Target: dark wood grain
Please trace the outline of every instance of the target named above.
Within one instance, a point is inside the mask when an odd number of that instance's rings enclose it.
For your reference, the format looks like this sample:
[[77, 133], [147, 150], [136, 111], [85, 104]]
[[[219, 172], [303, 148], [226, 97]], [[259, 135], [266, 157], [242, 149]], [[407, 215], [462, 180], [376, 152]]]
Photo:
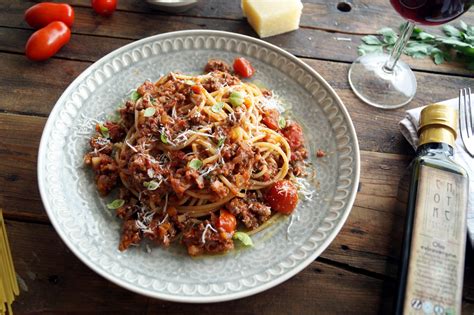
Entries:
[[[432, 103], [437, 101], [456, 97], [458, 88], [474, 85], [474, 79], [456, 76], [443, 76], [427, 73], [416, 73], [419, 86], [424, 87], [419, 89], [415, 98], [406, 108], [390, 111], [373, 108], [364, 104], [354, 96], [347, 81], [348, 64], [306, 59], [302, 59], [328, 80], [334, 88], [348, 109], [354, 122], [359, 139], [361, 148], [365, 150], [394, 153], [399, 152], [401, 147], [404, 153], [410, 152], [398, 130], [397, 122], [403, 117], [406, 109]], [[0, 58], [8, 65], [0, 73], [0, 91], [4, 97], [0, 100], [0, 110], [13, 113], [34, 114], [45, 116], [49, 113], [63, 91], [90, 63], [66, 60], [51, 59], [43, 63], [29, 62], [24, 56], [0, 53]]]
[[[17, 314], [44, 313], [135, 314], [384, 314], [389, 312], [393, 297], [405, 210], [399, 187], [400, 178], [414, 153], [399, 133], [397, 124], [407, 109], [455, 97], [459, 88], [474, 85], [474, 73], [461, 65], [452, 63], [437, 66], [429, 59], [404, 58], [415, 71], [419, 89], [414, 100], [405, 108], [389, 111], [375, 109], [360, 102], [351, 91], [346, 77], [350, 64], [357, 56], [357, 48], [363, 35], [385, 26], [396, 27], [403, 21], [391, 7], [388, 0], [347, 0], [351, 7], [350, 13], [337, 10], [338, 0], [306, 0], [299, 31], [272, 37], [266, 40], [300, 57], [328, 81], [346, 105], [356, 128], [361, 149], [361, 178], [358, 194], [349, 218], [336, 238], [318, 259], [296, 276], [275, 288], [248, 298], [229, 302], [204, 305], [171, 303], [147, 298], [127, 291], [98, 276], [75, 257], [62, 242], [50, 224], [40, 199], [36, 176], [37, 153], [41, 134], [48, 115], [64, 89], [83, 71], [94, 62], [111, 51], [141, 38], [170, 31], [190, 29], [216, 29], [257, 36], [242, 16], [239, 0], [203, 0], [192, 10], [176, 15], [151, 10], [142, 0], [120, 0], [118, 10], [111, 18], [102, 18], [91, 11], [90, 0], [71, 0], [77, 16], [71, 40], [54, 58], [42, 63], [29, 62], [23, 55], [25, 42], [33, 31], [23, 20], [23, 11], [37, 1], [0, 0], [0, 137], [0, 207], [4, 208], [13, 255], [23, 293], [14, 306]], [[474, 314], [474, 253], [468, 250], [465, 272], [463, 314]], [[461, 18], [474, 25], [474, 10]], [[429, 28], [430, 32], [440, 32], [440, 28]]]
[[[110, 18], [105, 18], [92, 14], [89, 9], [80, 6], [76, 11], [76, 20], [71, 41], [68, 45], [61, 50], [58, 56], [75, 59], [94, 61], [108, 52], [126, 43], [149, 36], [178, 30], [201, 29], [213, 29], [240, 33], [252, 36], [257, 35], [244, 20], [229, 20], [224, 23], [219, 19], [209, 19], [164, 15], [149, 13], [147, 15], [127, 12], [117, 12]], [[303, 57], [337, 61], [351, 62], [357, 58], [357, 47], [360, 43], [361, 36], [355, 35], [334, 33], [316, 29], [303, 29], [293, 32], [268, 38], [267, 41], [288, 51], [298, 56]], [[23, 12], [27, 4], [17, 6], [8, 6], [0, 17], [0, 26], [8, 27], [0, 30], [0, 34], [9, 39], [0, 45], [0, 50], [22, 53], [27, 39], [30, 33], [24, 31], [29, 28], [23, 20]], [[454, 63], [437, 65], [429, 58], [421, 59], [414, 59], [407, 57], [402, 57], [413, 69], [418, 70], [474, 76], [473, 72], [462, 65]], [[102, 41], [97, 41], [96, 37], [88, 38], [81, 36], [86, 34], [96, 36], [113, 37], [117, 38], [117, 42], [107, 38]]]
[[[300, 27], [307, 28], [314, 28], [354, 34], [363, 34], [374, 33], [383, 26], [387, 26], [398, 27], [403, 20], [392, 7], [388, 0], [352, 0], [348, 1], [338, 0], [303, 0], [304, 7], [300, 23]], [[224, 17], [227, 19], [240, 20], [244, 18], [240, 6], [240, 1], [216, 0], [201, 0], [197, 6], [179, 15], [195, 17], [220, 18]], [[146, 13], [153, 9], [143, 1], [139, 0], [130, 0], [126, 1], [119, 1], [118, 9], [131, 12]], [[86, 0], [74, 0], [70, 2], [75, 6], [90, 7], [90, 1]], [[474, 19], [474, 14], [471, 10], [460, 18], [469, 23], [473, 23]], [[344, 3], [350, 8], [348, 12], [338, 9], [338, 4]], [[161, 14], [167, 14], [162, 11]]]
[[[14, 306], [16, 313], [21, 314], [33, 312], [46, 313], [59, 312], [63, 313], [79, 311], [85, 313], [114, 312], [140, 314], [194, 314], [198, 313], [221, 314], [309, 314], [319, 309], [329, 313], [360, 314], [377, 314], [389, 307], [393, 290], [394, 281], [377, 279], [316, 261], [299, 274], [275, 288], [255, 296], [226, 303], [199, 305], [173, 303], [150, 299], [127, 291], [98, 276], [78, 260], [65, 246], [51, 227], [47, 225], [7, 221], [8, 234], [11, 241], [13, 257], [22, 290], [21, 294]], [[334, 296], [347, 296], [345, 303], [334, 303]], [[283, 308], [288, 311], [282, 313]]]

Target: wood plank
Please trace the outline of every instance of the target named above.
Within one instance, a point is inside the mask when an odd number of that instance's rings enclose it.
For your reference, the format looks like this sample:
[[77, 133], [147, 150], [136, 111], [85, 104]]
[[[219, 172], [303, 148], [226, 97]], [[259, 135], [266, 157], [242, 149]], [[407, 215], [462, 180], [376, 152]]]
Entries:
[[[111, 19], [105, 19], [91, 14], [89, 8], [76, 8], [76, 23], [73, 29], [74, 34], [69, 44], [63, 48], [58, 55], [74, 59], [95, 61], [106, 53], [124, 44], [125, 38], [131, 41], [157, 34], [179, 30], [200, 29], [213, 29], [234, 32], [253, 36], [257, 36], [246, 22], [241, 20], [231, 20], [223, 22], [219, 19], [208, 19], [150, 14], [146, 15], [126, 12], [117, 12]], [[301, 30], [265, 39], [270, 42], [298, 56], [302, 57], [351, 62], [357, 58], [357, 47], [360, 43], [361, 36], [328, 32], [315, 29], [299, 29]], [[403, 60], [407, 61], [413, 69], [443, 73], [449, 73], [473, 76], [473, 72], [462, 65], [454, 63], [439, 65], [435, 65], [431, 59], [414, 59], [404, 56]], [[0, 29], [0, 33], [8, 40], [0, 45], [0, 50], [12, 52], [22, 53], [27, 39], [31, 31], [26, 33], [24, 29]], [[23, 28], [28, 27], [22, 20], [23, 9], [9, 7], [0, 14], [0, 26]], [[98, 42], [96, 38], [85, 38], [84, 34], [107, 37], [117, 37], [117, 44], [110, 39]], [[90, 49], [90, 47], [97, 47], [97, 49]], [[85, 60], [85, 55], [90, 54]]]
[[[398, 121], [402, 119], [405, 114], [405, 109], [417, 107], [440, 100], [457, 97], [457, 90], [461, 87], [474, 85], [474, 79], [455, 76], [442, 76], [426, 73], [416, 73], [419, 89], [415, 98], [407, 107], [390, 111], [370, 107], [357, 99], [351, 90], [347, 80], [347, 72], [350, 65], [316, 60], [302, 59], [309, 65], [322, 75], [336, 91], [348, 109], [356, 128], [362, 150], [396, 153], [400, 151], [407, 154], [411, 152], [398, 130]], [[31, 114], [48, 115], [55, 103], [65, 89], [90, 63], [55, 59], [51, 59], [43, 63], [36, 63], [27, 60], [24, 56], [0, 53], [1, 60], [7, 65], [0, 74], [0, 93], [4, 96], [0, 102], [0, 111]]]
[[[299, 27], [315, 28], [340, 32], [359, 34], [364, 34], [373, 33], [382, 27], [388, 26], [397, 27], [404, 21], [396, 12], [387, 0], [374, 0], [370, 1], [364, 0], [345, 1], [341, 0], [303, 0], [304, 7]], [[240, 1], [216, 0], [208, 0], [206, 1], [200, 1], [197, 6], [188, 11], [178, 14], [186, 16], [214, 18], [222, 18], [238, 20], [244, 18], [240, 6]], [[143, 1], [137, 0], [129, 0], [127, 1], [119, 1], [117, 10], [144, 13], [154, 10]], [[460, 18], [470, 24], [474, 23], [474, 12], [471, 10]], [[71, 2], [74, 6], [90, 7], [90, 1], [86, 0], [75, 0]], [[351, 9], [347, 12], [338, 9], [338, 5], [343, 2]]]
[[[397, 209], [397, 186], [401, 175], [409, 162], [409, 157], [391, 154], [362, 151], [361, 160], [361, 180], [360, 189], [351, 214], [339, 235], [331, 246], [324, 252], [323, 257], [339, 261], [344, 261], [350, 266], [366, 269], [372, 272], [389, 275], [395, 278], [396, 260], [398, 256], [400, 242], [398, 230], [390, 230], [395, 226], [401, 226], [405, 211]], [[30, 220], [48, 222], [37, 188], [36, 167], [37, 150], [42, 129], [46, 118], [18, 115], [0, 114], [0, 123], [1, 147], [6, 148], [0, 152], [0, 186], [5, 188], [0, 196], [0, 207], [5, 208], [5, 217], [20, 220]]]
[[365, 275], [355, 273], [316, 261], [296, 276], [276, 287], [255, 296], [226, 303], [217, 303], [204, 305], [172, 303], [146, 298], [130, 292], [117, 286], [98, 276], [78, 260], [65, 246], [51, 227], [46, 225], [7, 221], [7, 229], [12, 248], [12, 253], [22, 289], [21, 294], [14, 306], [15, 312], [19, 314], [31, 313], [74, 312], [92, 313], [113, 312], [140, 314], [146, 312], [150, 314], [194, 314], [205, 311], [214, 314], [241, 314], [244, 309], [246, 314], [281, 314], [280, 309], [292, 310], [292, 314], [307, 314], [319, 309], [335, 313], [354, 314], [377, 314], [389, 309], [393, 293], [393, 281], [376, 279]]

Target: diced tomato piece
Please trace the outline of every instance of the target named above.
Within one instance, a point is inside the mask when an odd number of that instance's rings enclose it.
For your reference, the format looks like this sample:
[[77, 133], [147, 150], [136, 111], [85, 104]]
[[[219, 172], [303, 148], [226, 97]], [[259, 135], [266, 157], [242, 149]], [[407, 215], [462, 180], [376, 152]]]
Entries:
[[241, 57], [234, 59], [233, 68], [235, 73], [240, 76], [244, 78], [248, 78], [252, 76], [255, 72], [255, 69], [254, 69], [249, 61], [242, 57]]
[[271, 109], [266, 111], [265, 110], [264, 115], [262, 121], [267, 127], [273, 130], [277, 130], [280, 128], [279, 127], [278, 123], [280, 115], [278, 111], [275, 109]]
[[229, 233], [234, 233], [237, 224], [235, 216], [233, 214], [226, 210], [222, 210], [221, 209], [219, 218], [218, 218], [216, 223], [216, 227], [222, 231]]
[[303, 131], [300, 125], [296, 123], [292, 122], [291, 124], [286, 127], [282, 130], [282, 133], [286, 139], [287, 139], [291, 149], [295, 150], [303, 146]]
[[266, 201], [271, 208], [276, 211], [285, 214], [291, 214], [296, 207], [298, 201], [298, 197], [297, 190], [295, 186], [291, 181], [287, 180], [282, 180], [277, 182], [267, 190], [265, 197]]
[[200, 94], [201, 92], [201, 87], [198, 85], [193, 85], [191, 88], [194, 93], [196, 94]]

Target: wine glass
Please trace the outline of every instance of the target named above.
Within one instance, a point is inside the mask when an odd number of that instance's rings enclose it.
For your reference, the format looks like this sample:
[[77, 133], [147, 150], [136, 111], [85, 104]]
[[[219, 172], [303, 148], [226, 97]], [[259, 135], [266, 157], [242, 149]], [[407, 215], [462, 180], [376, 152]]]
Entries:
[[389, 0], [398, 13], [409, 21], [403, 26], [401, 34], [389, 55], [381, 53], [370, 54], [359, 57], [351, 66], [348, 76], [351, 87], [356, 95], [362, 100], [368, 104], [379, 108], [392, 109], [400, 107], [411, 101], [415, 94], [417, 85], [415, 76], [407, 64], [399, 59], [411, 35], [416, 23], [428, 25], [438, 25], [446, 23], [456, 18], [468, 10], [470, 6], [474, 4], [474, 0]]

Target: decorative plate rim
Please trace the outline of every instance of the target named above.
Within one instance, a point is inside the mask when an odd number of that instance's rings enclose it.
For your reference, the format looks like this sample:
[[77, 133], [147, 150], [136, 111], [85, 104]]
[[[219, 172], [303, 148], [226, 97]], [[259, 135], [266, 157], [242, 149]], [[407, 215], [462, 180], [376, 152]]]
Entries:
[[[92, 64], [79, 75], [65, 90], [54, 106], [45, 125], [39, 146], [37, 168], [38, 185], [42, 201], [51, 223], [63, 241], [68, 247], [83, 263], [106, 279], [124, 288], [146, 296], [175, 302], [198, 303], [204, 303], [228, 301], [253, 295], [273, 287], [289, 279], [305, 268], [313, 261], [330, 245], [341, 229], [351, 211], [357, 192], [360, 175], [360, 152], [356, 132], [348, 111], [339, 97], [322, 76], [305, 63], [288, 52], [270, 43], [248, 36], [230, 32], [211, 30], [186, 30], [160, 34], [144, 38], [121, 47], [111, 52]], [[44, 179], [46, 175], [45, 166], [48, 139], [59, 112], [65, 105], [64, 101], [77, 86], [94, 71], [102, 66], [105, 61], [119, 56], [123, 53], [139, 47], [148, 42], [184, 36], [219, 36], [240, 39], [255, 44], [261, 48], [266, 48], [290, 60], [316, 78], [318, 83], [322, 85], [334, 100], [346, 122], [348, 129], [347, 133], [352, 137], [354, 151], [354, 180], [345, 208], [341, 210], [342, 216], [316, 250], [294, 267], [289, 271], [269, 281], [238, 292], [233, 292], [216, 296], [182, 296], [159, 292], [132, 285], [121, 278], [105, 271], [81, 252], [76, 244], [71, 241], [59, 224], [58, 220], [52, 213], [50, 201], [46, 189]]]

